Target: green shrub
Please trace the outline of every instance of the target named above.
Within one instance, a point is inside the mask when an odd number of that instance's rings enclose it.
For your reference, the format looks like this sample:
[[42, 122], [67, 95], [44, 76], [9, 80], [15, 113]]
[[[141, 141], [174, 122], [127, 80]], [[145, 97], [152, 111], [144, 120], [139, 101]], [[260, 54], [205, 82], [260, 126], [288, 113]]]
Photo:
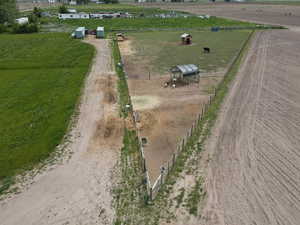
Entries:
[[65, 6], [67, 5], [63, 5], [59, 7], [59, 13], [67, 13], [68, 11], [67, 7]]
[[33, 13], [36, 17], [40, 18], [42, 15], [42, 10], [40, 8], [36, 7], [34, 7]]
[[27, 33], [37, 33], [39, 29], [37, 24], [33, 23], [31, 24], [24, 24], [20, 25], [18, 24], [14, 24], [12, 29], [12, 33], [18, 34]]
[[0, 33], [3, 33], [7, 31], [7, 27], [3, 24], [0, 24]]

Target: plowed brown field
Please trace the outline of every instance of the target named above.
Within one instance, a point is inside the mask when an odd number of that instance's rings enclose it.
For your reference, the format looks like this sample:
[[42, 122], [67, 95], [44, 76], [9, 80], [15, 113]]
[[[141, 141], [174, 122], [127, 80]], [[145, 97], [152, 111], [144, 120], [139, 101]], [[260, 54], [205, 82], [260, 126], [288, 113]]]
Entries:
[[300, 113], [300, 80], [299, 71], [300, 41], [296, 32], [284, 31], [259, 32], [254, 39], [253, 44], [244, 64], [240, 70], [238, 77], [225, 103], [219, 120], [214, 133], [217, 137], [211, 138], [208, 144], [208, 150], [215, 156], [210, 166], [207, 182], [208, 200], [204, 213], [206, 224], [229, 224], [233, 225], [264, 224], [281, 224], [294, 225], [299, 224], [300, 218]]

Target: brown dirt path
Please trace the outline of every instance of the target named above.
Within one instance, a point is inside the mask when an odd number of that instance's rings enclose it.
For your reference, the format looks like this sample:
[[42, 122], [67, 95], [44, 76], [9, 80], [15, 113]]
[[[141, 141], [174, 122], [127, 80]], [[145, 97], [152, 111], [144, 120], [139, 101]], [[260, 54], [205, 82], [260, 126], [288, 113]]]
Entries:
[[299, 71], [300, 67], [298, 60], [300, 56], [300, 41], [298, 32], [284, 31], [259, 32], [255, 38], [249, 53], [227, 98], [212, 136], [207, 144], [207, 150], [214, 157], [209, 167], [207, 179], [208, 200], [203, 213], [204, 224], [215, 224], [246, 225], [253, 224], [266, 225], [275, 224], [298, 225], [300, 220], [300, 153], [299, 149], [300, 143], [300, 93], [299, 89], [300, 81]]
[[68, 147], [73, 153], [71, 159], [35, 177], [32, 184], [19, 194], [0, 202], [0, 225], [40, 225], [49, 224], [53, 225], [72, 224], [72, 225], [111, 224], [114, 217], [114, 212], [111, 206], [112, 197], [110, 191], [113, 184], [113, 180], [111, 174], [118, 158], [118, 151], [121, 145], [122, 131], [118, 124], [118, 112], [117, 105], [111, 96], [116, 96], [116, 79], [111, 67], [111, 54], [109, 44], [107, 40], [98, 40], [89, 38], [85, 41], [95, 46], [97, 53], [91, 71], [86, 80], [84, 91], [81, 101], [79, 116], [77, 123], [71, 132], [71, 142]]

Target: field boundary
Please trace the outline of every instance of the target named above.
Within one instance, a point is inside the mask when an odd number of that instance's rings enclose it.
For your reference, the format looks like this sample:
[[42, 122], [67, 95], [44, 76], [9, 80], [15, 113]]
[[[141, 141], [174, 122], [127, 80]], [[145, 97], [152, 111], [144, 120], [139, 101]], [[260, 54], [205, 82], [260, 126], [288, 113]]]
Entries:
[[[111, 29], [110, 32], [136, 32], [155, 31], [209, 31], [214, 27], [203, 27], [201, 28], [151, 28], [131, 29]], [[275, 29], [285, 29], [285, 27], [284, 26], [276, 25], [261, 25], [257, 26], [215, 26], [219, 29], [218, 30], [228, 31], [237, 30], [256, 30]]]

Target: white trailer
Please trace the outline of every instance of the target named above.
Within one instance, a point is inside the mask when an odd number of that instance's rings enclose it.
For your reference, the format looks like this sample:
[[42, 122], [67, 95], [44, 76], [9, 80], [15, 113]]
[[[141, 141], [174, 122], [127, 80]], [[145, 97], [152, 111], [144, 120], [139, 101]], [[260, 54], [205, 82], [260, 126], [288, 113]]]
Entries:
[[65, 13], [63, 14], [59, 14], [59, 19], [89, 19], [90, 17], [90, 15], [86, 13]]
[[16, 19], [16, 22], [20, 25], [26, 24], [30, 22], [29, 21], [28, 17], [23, 17]]

